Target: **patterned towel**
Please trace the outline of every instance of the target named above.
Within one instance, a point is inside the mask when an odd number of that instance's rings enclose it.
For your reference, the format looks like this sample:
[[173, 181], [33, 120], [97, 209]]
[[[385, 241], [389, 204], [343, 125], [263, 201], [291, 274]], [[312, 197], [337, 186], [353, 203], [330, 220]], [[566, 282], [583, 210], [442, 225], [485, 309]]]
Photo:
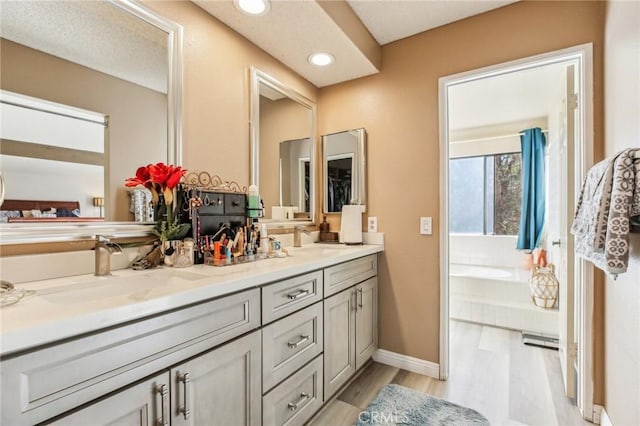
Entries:
[[[629, 246], [630, 218], [640, 214], [640, 160], [635, 158], [640, 149], [627, 149], [617, 154], [602, 167], [602, 162], [593, 167], [587, 175], [576, 211], [575, 220], [571, 230], [576, 237], [576, 253], [608, 273], [615, 274], [626, 272], [628, 266]], [[608, 164], [611, 164], [612, 180], [607, 184]], [[599, 194], [599, 182], [603, 185]], [[596, 194], [601, 196], [594, 201]]]
[[582, 252], [604, 252], [606, 233], [606, 228], [610, 206], [615, 157], [600, 162], [593, 166], [587, 174], [577, 205], [575, 219], [571, 231], [580, 241], [578, 245]]

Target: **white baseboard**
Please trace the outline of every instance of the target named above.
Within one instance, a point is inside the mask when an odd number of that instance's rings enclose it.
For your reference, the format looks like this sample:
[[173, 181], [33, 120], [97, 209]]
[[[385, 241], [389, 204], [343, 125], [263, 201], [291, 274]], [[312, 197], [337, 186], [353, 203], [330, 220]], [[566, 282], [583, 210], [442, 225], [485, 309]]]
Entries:
[[424, 360], [401, 354], [396, 353], [382, 349], [378, 349], [373, 355], [373, 359], [377, 362], [406, 370], [412, 372], [428, 376], [434, 378], [439, 379], [439, 364]]
[[600, 425], [603, 426], [613, 426], [613, 424], [604, 407], [602, 407], [600, 414]]

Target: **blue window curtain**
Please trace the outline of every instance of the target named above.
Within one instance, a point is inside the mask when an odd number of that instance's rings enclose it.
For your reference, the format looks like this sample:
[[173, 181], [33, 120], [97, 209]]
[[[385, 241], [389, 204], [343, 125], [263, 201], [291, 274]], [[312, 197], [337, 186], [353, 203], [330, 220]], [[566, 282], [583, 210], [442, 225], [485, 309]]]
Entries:
[[539, 246], [545, 218], [545, 148], [546, 142], [545, 137], [540, 128], [526, 129], [521, 136], [523, 188], [522, 205], [517, 245], [517, 249], [531, 250]]

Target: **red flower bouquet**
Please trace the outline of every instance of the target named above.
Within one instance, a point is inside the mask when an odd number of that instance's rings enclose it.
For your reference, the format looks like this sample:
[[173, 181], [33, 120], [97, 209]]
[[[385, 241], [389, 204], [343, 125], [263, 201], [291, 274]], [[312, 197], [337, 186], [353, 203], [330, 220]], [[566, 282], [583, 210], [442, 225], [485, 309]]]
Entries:
[[[174, 214], [173, 203], [175, 189], [186, 172], [187, 171], [179, 166], [167, 165], [160, 162], [155, 164], [151, 164], [137, 169], [136, 176], [125, 180], [125, 186], [130, 187], [143, 186], [151, 191], [154, 207], [166, 206], [166, 218], [161, 215], [157, 218], [157, 222], [154, 232], [162, 241], [173, 240], [179, 240], [185, 237], [190, 228], [190, 224], [185, 223], [180, 224]], [[159, 208], [156, 210], [163, 210]]]

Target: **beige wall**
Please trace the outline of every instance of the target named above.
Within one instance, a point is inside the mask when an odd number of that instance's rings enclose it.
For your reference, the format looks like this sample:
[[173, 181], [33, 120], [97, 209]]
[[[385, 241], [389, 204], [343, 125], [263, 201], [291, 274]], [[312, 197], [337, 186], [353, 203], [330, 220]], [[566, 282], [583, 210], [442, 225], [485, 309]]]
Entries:
[[184, 27], [183, 128], [183, 165], [190, 170], [205, 170], [219, 175], [225, 180], [235, 180], [242, 186], [248, 186], [250, 177], [249, 122], [249, 67], [254, 66], [293, 88], [315, 103], [317, 89], [281, 63], [190, 2], [182, 1], [144, 1], [145, 5]]
[[[616, 281], [607, 278], [604, 284], [605, 300], [604, 320], [605, 328], [605, 408], [614, 425], [640, 425], [640, 234], [631, 234], [631, 256], [628, 272], [619, 276]], [[640, 3], [636, 1], [609, 1], [606, 8], [605, 23], [605, 153], [608, 157], [625, 148], [640, 147]]]
[[[595, 144], [602, 145], [602, 5], [597, 2], [573, 2], [521, 2], [383, 46], [383, 71], [376, 75], [320, 89], [318, 110], [320, 134], [364, 126], [368, 133], [368, 168], [369, 190], [368, 215], [377, 216], [380, 231], [385, 232], [385, 252], [380, 261], [380, 348], [434, 362], [439, 362], [439, 246], [442, 237], [439, 233], [439, 165], [438, 78], [445, 76], [532, 55], [590, 42], [594, 43]], [[433, 216], [434, 236], [418, 235], [419, 216]]]
[[105, 181], [110, 189], [109, 198], [115, 201], [107, 205], [108, 219], [123, 220], [132, 220], [128, 207], [128, 197], [124, 184], [125, 179], [134, 175], [137, 168], [151, 162], [166, 161], [167, 118], [167, 100], [166, 95], [15, 43], [1, 39], [2, 58], [0, 62], [1, 88], [7, 90], [108, 115], [110, 119], [108, 144], [105, 148], [106, 165], [109, 171]]

